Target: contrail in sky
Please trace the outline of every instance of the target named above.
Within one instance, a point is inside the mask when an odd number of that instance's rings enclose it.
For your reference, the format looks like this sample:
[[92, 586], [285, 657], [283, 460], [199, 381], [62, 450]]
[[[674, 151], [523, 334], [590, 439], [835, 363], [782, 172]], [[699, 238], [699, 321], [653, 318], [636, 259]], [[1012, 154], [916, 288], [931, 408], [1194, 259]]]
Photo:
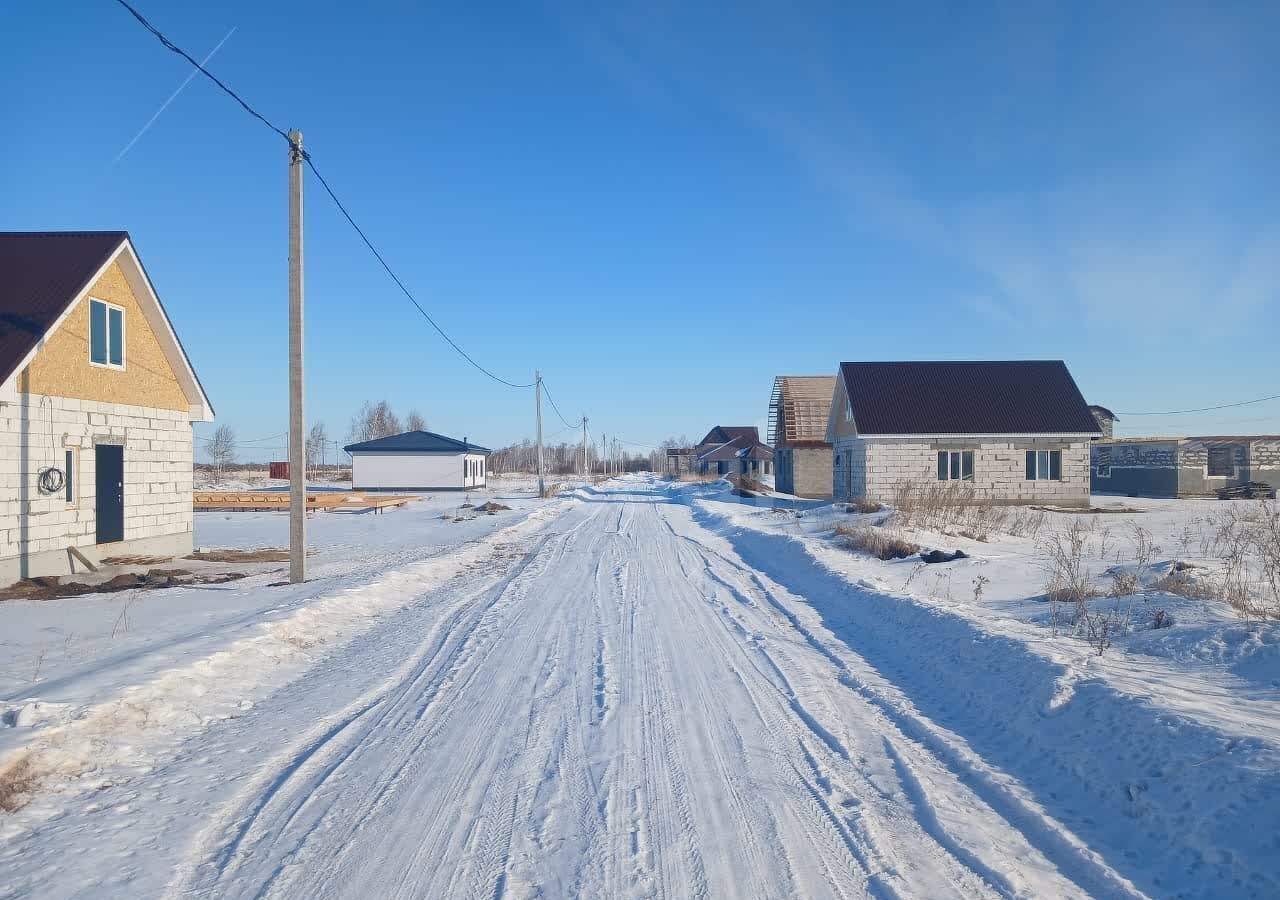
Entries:
[[[195, 76], [200, 73], [193, 67], [192, 70], [178, 87], [149, 119], [140, 130], [116, 156], [112, 163], [113, 166], [120, 161], [186, 87]], [[233, 34], [237, 27], [233, 27], [224, 37], [209, 53], [201, 62], [202, 66], [206, 65], [210, 60]]]

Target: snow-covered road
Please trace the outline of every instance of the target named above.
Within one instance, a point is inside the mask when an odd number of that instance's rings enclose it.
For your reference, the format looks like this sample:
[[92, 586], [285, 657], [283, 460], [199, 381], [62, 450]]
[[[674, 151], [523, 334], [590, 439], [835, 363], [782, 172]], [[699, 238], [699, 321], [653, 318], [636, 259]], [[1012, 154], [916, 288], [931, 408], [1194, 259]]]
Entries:
[[[39, 896], [304, 897], [1051, 897], [1143, 895], [1106, 858], [1053, 818], [1012, 778], [956, 745], [944, 753], [903, 726], [916, 712], [890, 709], [857, 681], [859, 658], [852, 646], [831, 647], [805, 624], [802, 600], [747, 563], [658, 482], [635, 478], [583, 493], [564, 513], [500, 543], [463, 575], [426, 591], [242, 715], [215, 723], [161, 764], [101, 793], [92, 809], [146, 810], [123, 836], [99, 816], [72, 811], [28, 837], [14, 887]], [[74, 845], [80, 860], [54, 859]]]
[[[685, 509], [635, 489], [604, 493], [576, 506], [500, 571], [467, 584], [432, 626], [402, 644], [407, 653], [388, 678], [288, 743], [218, 812], [187, 858], [175, 893], [296, 897], [561, 897], [980, 896], [1030, 876], [1060, 895], [1073, 891], [1018, 834], [954, 786], [945, 793], [952, 825], [980, 835], [967, 847], [951, 835], [922, 796], [919, 753], [837, 680], [835, 670], [765, 598], [754, 573], [700, 544]], [[329, 679], [315, 672], [306, 680], [328, 697]], [[373, 663], [367, 659], [333, 660], [333, 669]]]

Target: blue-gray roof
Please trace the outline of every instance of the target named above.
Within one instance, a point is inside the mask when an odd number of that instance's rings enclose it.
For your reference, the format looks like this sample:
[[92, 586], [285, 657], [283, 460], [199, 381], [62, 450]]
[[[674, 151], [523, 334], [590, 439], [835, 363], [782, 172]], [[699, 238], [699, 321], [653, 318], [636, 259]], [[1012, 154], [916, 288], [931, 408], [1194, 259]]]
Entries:
[[365, 451], [386, 452], [435, 452], [446, 453], [469, 452], [485, 454], [493, 452], [489, 449], [469, 442], [426, 431], [411, 431], [348, 445], [343, 448], [348, 453]]

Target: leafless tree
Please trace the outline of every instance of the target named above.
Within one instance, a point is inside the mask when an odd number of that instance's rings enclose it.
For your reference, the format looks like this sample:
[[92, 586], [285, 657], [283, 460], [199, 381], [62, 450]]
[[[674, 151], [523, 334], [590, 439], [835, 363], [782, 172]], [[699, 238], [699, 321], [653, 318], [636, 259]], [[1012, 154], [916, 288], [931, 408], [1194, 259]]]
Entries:
[[407, 431], [426, 431], [428, 427], [426, 420], [415, 408], [408, 413], [406, 424]]
[[355, 441], [365, 441], [402, 433], [400, 420], [385, 400], [375, 404], [367, 401], [353, 418], [351, 424], [351, 438]]
[[209, 442], [206, 451], [210, 459], [214, 464], [220, 473], [224, 466], [235, 462], [236, 454], [236, 438], [233, 429], [228, 425], [223, 424], [217, 428]]
[[305, 447], [307, 464], [309, 468], [314, 468], [323, 464], [325, 448], [328, 442], [327, 432], [323, 422], [318, 422], [312, 426], [307, 438]]

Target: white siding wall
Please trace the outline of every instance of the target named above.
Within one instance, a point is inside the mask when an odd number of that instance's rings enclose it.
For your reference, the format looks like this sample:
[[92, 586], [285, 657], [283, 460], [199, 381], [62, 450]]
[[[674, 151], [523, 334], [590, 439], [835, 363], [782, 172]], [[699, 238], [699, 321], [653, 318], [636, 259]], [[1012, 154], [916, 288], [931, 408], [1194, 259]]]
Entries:
[[[19, 393], [13, 402], [0, 402], [0, 562], [48, 552], [63, 553], [68, 545], [91, 549], [96, 540], [94, 444], [121, 444], [124, 448], [124, 540], [128, 542], [177, 535], [189, 546], [192, 524], [193, 457], [191, 428], [187, 414], [175, 411]], [[52, 495], [41, 494], [36, 481], [45, 467], [65, 468], [65, 450], [72, 449], [75, 460], [73, 503], [67, 504], [63, 491]]]
[[[483, 454], [390, 452], [357, 452], [352, 454], [353, 468], [353, 489], [464, 489], [486, 485], [487, 465]], [[479, 470], [475, 476], [466, 476], [468, 462]]]

